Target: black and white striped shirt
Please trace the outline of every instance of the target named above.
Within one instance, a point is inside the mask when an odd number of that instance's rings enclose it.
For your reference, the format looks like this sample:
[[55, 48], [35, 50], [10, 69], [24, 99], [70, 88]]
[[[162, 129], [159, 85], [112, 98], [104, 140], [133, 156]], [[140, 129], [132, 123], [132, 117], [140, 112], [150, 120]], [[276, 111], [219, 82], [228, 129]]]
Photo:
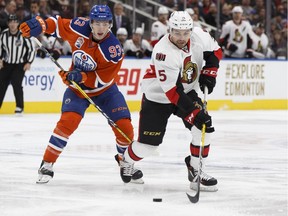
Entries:
[[30, 38], [23, 38], [20, 31], [13, 35], [10, 33], [9, 29], [5, 29], [0, 35], [0, 59], [9, 64], [30, 63], [30, 65], [33, 61], [35, 57], [35, 49], [32, 42]]

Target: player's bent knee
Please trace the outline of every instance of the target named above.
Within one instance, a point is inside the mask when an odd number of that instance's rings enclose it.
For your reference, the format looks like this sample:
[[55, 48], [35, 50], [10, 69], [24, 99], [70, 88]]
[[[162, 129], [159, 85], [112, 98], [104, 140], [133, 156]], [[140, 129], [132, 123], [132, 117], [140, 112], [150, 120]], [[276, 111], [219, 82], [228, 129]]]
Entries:
[[[132, 141], [134, 138], [134, 134], [133, 127], [131, 123], [131, 120], [127, 118], [123, 119], [121, 119], [115, 122], [116, 124], [127, 137]], [[131, 142], [120, 133], [116, 128], [112, 127], [112, 129], [116, 137], [116, 142], [122, 145], [126, 146], [130, 144]]]
[[55, 129], [54, 128], [54, 133], [56, 133], [60, 135], [68, 138], [78, 127], [82, 119], [82, 117], [80, 114], [73, 112], [63, 112], [60, 119], [57, 123], [57, 125]]

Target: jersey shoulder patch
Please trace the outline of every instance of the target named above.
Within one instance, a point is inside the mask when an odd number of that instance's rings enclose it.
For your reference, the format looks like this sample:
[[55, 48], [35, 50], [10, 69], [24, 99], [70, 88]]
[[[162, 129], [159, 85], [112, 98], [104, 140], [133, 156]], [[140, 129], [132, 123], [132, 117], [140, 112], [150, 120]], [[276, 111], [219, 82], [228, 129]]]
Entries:
[[71, 29], [76, 33], [83, 36], [88, 37], [89, 37], [90, 33], [91, 33], [91, 29], [89, 23], [89, 19], [84, 17], [77, 17], [73, 19], [72, 18], [70, 25]]
[[165, 61], [166, 57], [166, 54], [160, 53], [161, 52], [157, 53], [156, 52], [155, 58], [156, 60], [161, 61]]
[[101, 43], [99, 45], [102, 52], [102, 53], [106, 59], [106, 60], [114, 62], [117, 62], [123, 58], [124, 52], [122, 47], [120, 43], [116, 37], [110, 32], [110, 36], [107, 38]]

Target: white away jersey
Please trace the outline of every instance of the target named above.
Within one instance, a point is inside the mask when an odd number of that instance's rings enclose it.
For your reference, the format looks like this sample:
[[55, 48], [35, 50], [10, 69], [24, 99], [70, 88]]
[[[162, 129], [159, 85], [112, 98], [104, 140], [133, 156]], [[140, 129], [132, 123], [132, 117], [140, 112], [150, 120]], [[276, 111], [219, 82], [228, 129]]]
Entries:
[[185, 88], [181, 91], [186, 93], [194, 89], [197, 91], [199, 87], [198, 81], [203, 62], [203, 55], [206, 60], [206, 65], [213, 68], [217, 71], [219, 64], [219, 60], [222, 55], [221, 49], [216, 41], [211, 37], [209, 33], [203, 31], [201, 28], [195, 27], [186, 48], [180, 49], [170, 41], [169, 34], [166, 34], [156, 45], [153, 50], [152, 56], [151, 71], [145, 74], [142, 83], [142, 90], [147, 99], [155, 102], [167, 104], [168, 103], [173, 103], [177, 104], [178, 98], [183, 96], [179, 95], [179, 89]]
[[269, 56], [267, 56], [269, 41], [267, 35], [265, 34], [264, 33], [259, 36], [254, 33], [252, 39], [252, 48], [254, 52], [253, 54], [254, 56], [255, 57], [259, 59], [264, 59], [264, 58]]
[[250, 38], [253, 33], [252, 28], [249, 22], [243, 20], [240, 25], [236, 25], [233, 21], [234, 20], [229, 20], [223, 25], [222, 30], [220, 37], [220, 41], [222, 40], [226, 40], [225, 38], [228, 36], [227, 42], [235, 44], [238, 48], [235, 52], [232, 53], [231, 51], [225, 49], [224, 54], [236, 58], [241, 58], [245, 57], [247, 46], [248, 34]]
[[151, 41], [159, 40], [161, 37], [167, 34], [169, 29], [168, 22], [166, 23], [168, 24], [163, 24], [163, 23], [159, 21], [155, 21], [152, 25], [151, 30]]
[[138, 51], [139, 50], [145, 51], [146, 50], [152, 51], [152, 49], [153, 49], [151, 45], [146, 39], [142, 39], [141, 44], [141, 46], [137, 46], [134, 44], [132, 39], [127, 39], [129, 40], [126, 40], [123, 46], [124, 52], [125, 53], [129, 50], [133, 51], [134, 52]]

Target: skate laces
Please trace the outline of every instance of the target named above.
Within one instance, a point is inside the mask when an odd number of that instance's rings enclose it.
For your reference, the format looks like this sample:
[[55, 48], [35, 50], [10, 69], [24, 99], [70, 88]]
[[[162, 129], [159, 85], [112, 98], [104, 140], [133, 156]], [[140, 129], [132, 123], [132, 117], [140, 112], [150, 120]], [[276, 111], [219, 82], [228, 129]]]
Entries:
[[132, 175], [139, 171], [138, 169], [134, 168], [133, 167], [132, 174]]
[[40, 171], [43, 172], [48, 171], [53, 172], [53, 163], [44, 162], [40, 168]]
[[[200, 171], [200, 177], [202, 180], [209, 181], [211, 179], [213, 179], [213, 177], [207, 174], [203, 171]], [[196, 180], [197, 178], [198, 170], [197, 170], [193, 168], [194, 179]]]
[[201, 179], [203, 180], [207, 180], [207, 181], [213, 178], [213, 177], [209, 175], [202, 171], [200, 175]]
[[123, 175], [127, 176], [131, 176], [133, 172], [133, 169], [134, 165], [135, 164], [124, 161], [121, 161], [121, 164], [120, 162], [122, 169], [123, 167]]

